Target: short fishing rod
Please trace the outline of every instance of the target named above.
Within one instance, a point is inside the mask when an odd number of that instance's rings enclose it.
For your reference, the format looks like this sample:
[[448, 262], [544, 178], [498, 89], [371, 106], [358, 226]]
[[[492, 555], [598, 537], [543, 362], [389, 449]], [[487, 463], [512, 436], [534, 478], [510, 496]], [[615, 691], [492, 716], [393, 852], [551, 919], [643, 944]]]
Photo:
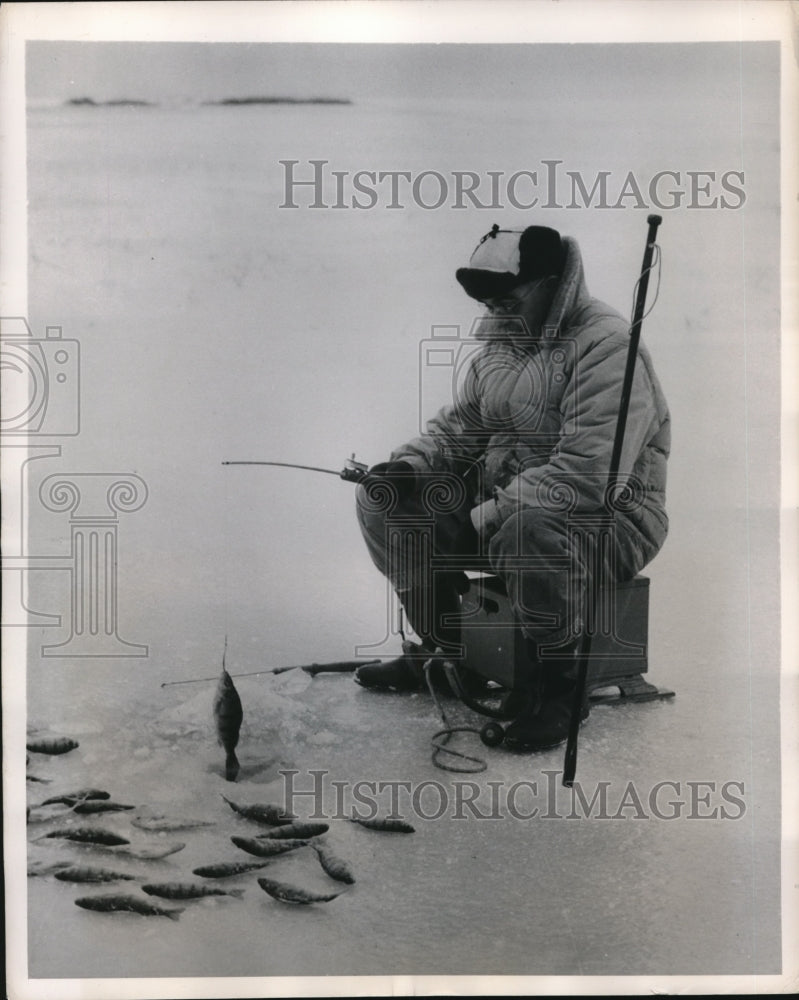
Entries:
[[356, 461], [354, 454], [346, 461], [344, 469], [339, 471], [308, 465], [277, 461], [223, 461], [221, 465], [230, 466], [272, 466], [292, 468], [323, 473], [337, 476], [346, 481], [360, 483], [366, 476], [369, 468], [366, 464]]
[[[656, 242], [657, 230], [662, 221], [662, 216], [652, 214], [647, 217], [648, 230], [640, 278], [637, 284], [634, 310], [616, 428], [607, 481], [606, 504], [612, 507], [614, 492], [617, 482], [635, 367], [639, 344], [649, 279]], [[591, 649], [591, 636], [587, 623], [595, 621], [599, 582], [591, 576], [588, 591], [588, 610], [579, 648], [577, 677], [564, 762], [563, 783], [564, 787], [573, 787], [576, 771], [578, 734], [587, 684], [587, 675]]]

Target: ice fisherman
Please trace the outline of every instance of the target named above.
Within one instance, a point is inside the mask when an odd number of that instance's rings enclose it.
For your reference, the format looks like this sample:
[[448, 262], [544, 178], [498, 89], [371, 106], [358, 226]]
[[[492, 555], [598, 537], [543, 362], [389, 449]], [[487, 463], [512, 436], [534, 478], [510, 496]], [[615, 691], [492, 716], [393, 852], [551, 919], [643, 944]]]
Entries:
[[[474, 557], [474, 568], [495, 573], [505, 585], [529, 655], [529, 696], [506, 732], [505, 746], [520, 751], [544, 750], [567, 740], [586, 591], [594, 573], [617, 582], [634, 578], [658, 553], [669, 529], [664, 499], [671, 430], [668, 407], [644, 344], [639, 345], [619, 472], [627, 500], [609, 507], [605, 492], [629, 341], [629, 323], [618, 312], [589, 295], [577, 240], [542, 225], [510, 230], [494, 225], [455, 276], [467, 294], [486, 307], [475, 331], [475, 345], [450, 401], [428, 422], [425, 434], [393, 450], [388, 461], [372, 467], [357, 496], [357, 516], [372, 560], [392, 584], [420, 644], [406, 642], [400, 658], [359, 668], [355, 679], [366, 688], [399, 691], [417, 690], [423, 683], [422, 665], [438, 649], [456, 661], [463, 650], [459, 625], [451, 623], [460, 610], [460, 594], [468, 590], [464, 556]], [[569, 522], [575, 515], [613, 510], [612, 542], [598, 562], [591, 562], [590, 547], [577, 544]], [[434, 521], [431, 552], [422, 544], [409, 546], [406, 524]], [[540, 646], [563, 649], [567, 655], [551, 659], [537, 655]], [[441, 569], [440, 559], [454, 556], [452, 569]], [[439, 561], [431, 573], [430, 554]], [[586, 698], [581, 718], [589, 716]]]

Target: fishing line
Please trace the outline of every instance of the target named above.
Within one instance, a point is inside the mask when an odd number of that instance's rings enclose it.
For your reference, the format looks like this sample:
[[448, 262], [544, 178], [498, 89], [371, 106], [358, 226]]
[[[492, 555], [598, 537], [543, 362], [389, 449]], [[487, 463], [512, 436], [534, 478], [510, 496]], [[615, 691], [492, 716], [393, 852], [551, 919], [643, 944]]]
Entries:
[[[469, 726], [449, 727], [439, 731], [431, 737], [431, 743], [433, 747], [433, 752], [431, 758], [434, 765], [440, 769], [455, 773], [481, 773], [487, 770], [487, 763], [484, 759], [466, 754], [448, 747], [445, 744], [454, 733], [463, 732], [469, 732], [479, 734], [479, 730], [475, 727]], [[467, 766], [459, 767], [450, 765], [438, 759], [438, 753], [446, 753], [474, 763], [474, 767]], [[435, 742], [440, 736], [444, 740], [440, 743]]]
[[[223, 517], [225, 542], [224, 573], [224, 606], [225, 648], [223, 654], [223, 671], [225, 667], [225, 655], [227, 643], [227, 634], [230, 628], [229, 613], [231, 582], [230, 576], [231, 572], [230, 561], [231, 546], [230, 541], [231, 526], [230, 521], [227, 517]], [[231, 510], [230, 499], [230, 485], [229, 478], [223, 474], [224, 487], [222, 491], [225, 499], [225, 511]]]

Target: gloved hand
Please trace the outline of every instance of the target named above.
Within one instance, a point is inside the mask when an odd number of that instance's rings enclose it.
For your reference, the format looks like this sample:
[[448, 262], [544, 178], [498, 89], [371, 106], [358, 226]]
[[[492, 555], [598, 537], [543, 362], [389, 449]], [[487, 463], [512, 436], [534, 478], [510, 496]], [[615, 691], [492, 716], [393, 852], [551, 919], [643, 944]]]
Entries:
[[498, 530], [502, 522], [496, 501], [493, 497], [470, 510], [470, 522], [477, 534], [483, 539], [488, 539]]
[[370, 483], [389, 483], [395, 489], [401, 501], [407, 499], [416, 491], [418, 484], [416, 473], [413, 467], [406, 461], [400, 460], [380, 463], [370, 468], [363, 482], [368, 491]]

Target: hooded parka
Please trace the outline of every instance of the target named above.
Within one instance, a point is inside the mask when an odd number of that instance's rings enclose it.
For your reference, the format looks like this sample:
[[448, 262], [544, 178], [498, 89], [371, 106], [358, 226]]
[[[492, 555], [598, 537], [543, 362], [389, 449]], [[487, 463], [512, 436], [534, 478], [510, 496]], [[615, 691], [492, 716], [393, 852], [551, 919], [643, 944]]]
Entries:
[[[606, 488], [629, 343], [629, 324], [620, 314], [588, 294], [579, 247], [574, 239], [564, 236], [565, 262], [543, 330], [533, 337], [521, 321], [514, 327], [487, 317], [479, 322], [473, 339], [463, 340], [453, 375], [453, 400], [429, 420], [424, 434], [393, 451], [391, 461], [405, 460], [420, 472], [470, 472], [466, 479], [473, 491], [472, 520], [487, 539], [515, 514], [535, 508], [561, 515], [607, 512]], [[615, 516], [625, 519], [625, 534], [632, 536], [639, 568], [648, 563], [662, 546], [669, 526], [665, 508], [666, 468], [670, 447], [670, 420], [667, 404], [646, 347], [641, 342], [635, 368], [619, 473], [628, 490], [615, 502]]]

